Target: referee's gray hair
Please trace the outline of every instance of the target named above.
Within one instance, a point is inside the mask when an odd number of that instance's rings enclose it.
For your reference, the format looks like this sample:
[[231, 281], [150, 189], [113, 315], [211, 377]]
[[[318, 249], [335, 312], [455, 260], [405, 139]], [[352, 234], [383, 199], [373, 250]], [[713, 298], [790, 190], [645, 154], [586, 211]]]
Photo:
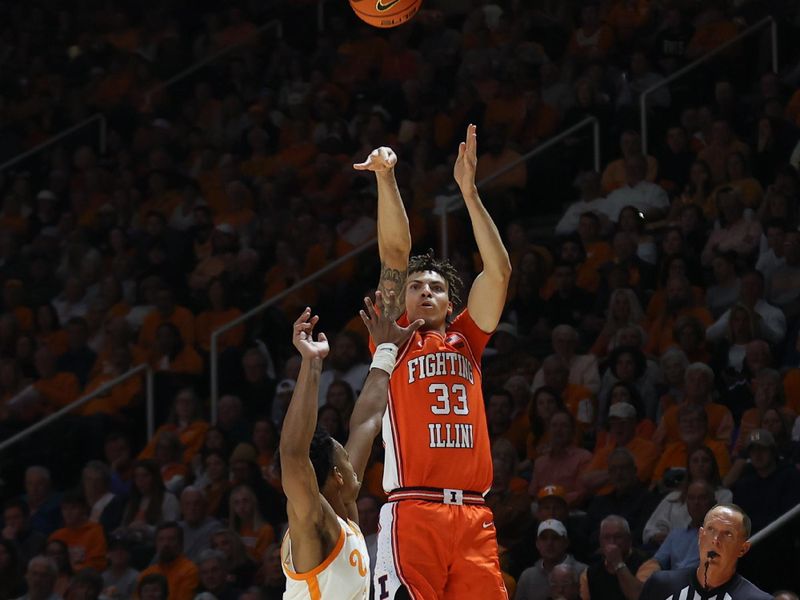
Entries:
[[625, 533], [630, 536], [631, 532], [629, 523], [624, 517], [617, 515], [609, 515], [602, 520], [600, 524], [600, 531], [602, 531], [603, 527], [608, 524], [615, 524], [620, 525]]

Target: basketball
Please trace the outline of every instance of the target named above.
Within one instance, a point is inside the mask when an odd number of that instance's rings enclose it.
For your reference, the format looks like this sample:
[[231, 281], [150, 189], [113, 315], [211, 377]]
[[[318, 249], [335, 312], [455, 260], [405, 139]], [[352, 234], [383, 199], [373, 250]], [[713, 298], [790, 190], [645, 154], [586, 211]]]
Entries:
[[398, 26], [410, 20], [419, 10], [422, 0], [349, 0], [351, 7], [359, 18], [370, 25], [381, 28], [390, 28]]

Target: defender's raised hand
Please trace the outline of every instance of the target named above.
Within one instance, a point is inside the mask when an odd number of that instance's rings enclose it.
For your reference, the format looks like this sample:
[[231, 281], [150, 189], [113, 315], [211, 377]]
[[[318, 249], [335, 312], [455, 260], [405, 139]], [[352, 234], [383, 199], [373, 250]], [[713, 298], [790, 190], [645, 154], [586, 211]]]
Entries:
[[393, 306], [397, 303], [397, 295], [393, 292], [389, 293], [386, 303], [384, 301], [383, 294], [377, 290], [375, 302], [384, 308], [379, 314], [369, 297], [364, 299], [365, 309], [359, 313], [369, 332], [376, 346], [382, 343], [392, 343], [400, 347], [426, 322], [422, 319], [418, 319], [406, 327], [399, 326], [396, 321], [388, 316], [392, 311], [385, 308]]
[[379, 147], [371, 152], [364, 162], [354, 164], [353, 168], [357, 170], [367, 170], [380, 173], [389, 171], [393, 169], [397, 162], [397, 156], [391, 148], [387, 147]]
[[326, 357], [329, 351], [329, 343], [324, 333], [318, 333], [316, 342], [313, 338], [313, 330], [319, 319], [317, 315], [311, 316], [311, 309], [307, 307], [295, 322], [293, 328], [293, 335], [292, 340], [293, 344], [298, 350], [304, 359], [322, 359]]
[[470, 124], [467, 129], [465, 141], [459, 144], [458, 156], [454, 166], [454, 178], [459, 187], [462, 191], [469, 190], [475, 186], [475, 177], [477, 166], [477, 137], [476, 132], [477, 128], [474, 124]]

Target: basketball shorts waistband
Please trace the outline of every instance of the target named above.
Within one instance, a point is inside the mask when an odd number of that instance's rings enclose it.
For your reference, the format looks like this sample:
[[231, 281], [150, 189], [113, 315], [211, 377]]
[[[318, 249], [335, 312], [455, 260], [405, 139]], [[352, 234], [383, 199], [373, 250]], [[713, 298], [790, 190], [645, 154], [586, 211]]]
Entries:
[[474, 491], [454, 489], [445, 489], [422, 487], [406, 487], [402, 488], [398, 488], [388, 493], [388, 502], [396, 502], [404, 500], [414, 500], [453, 505], [484, 505], [485, 501], [482, 494]]

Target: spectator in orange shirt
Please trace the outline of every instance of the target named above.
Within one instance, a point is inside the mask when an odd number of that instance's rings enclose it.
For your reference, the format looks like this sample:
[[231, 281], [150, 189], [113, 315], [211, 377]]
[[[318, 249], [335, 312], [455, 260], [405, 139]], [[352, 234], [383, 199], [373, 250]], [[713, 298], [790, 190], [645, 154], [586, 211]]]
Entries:
[[680, 317], [692, 316], [698, 319], [706, 328], [713, 323], [713, 318], [705, 307], [697, 304], [693, 298], [690, 284], [686, 276], [674, 275], [668, 279], [666, 287], [666, 302], [663, 310], [651, 323], [646, 351], [651, 354], [660, 356], [668, 348], [676, 343], [673, 334], [673, 330]]
[[3, 286], [3, 302], [5, 311], [13, 314], [21, 331], [28, 332], [32, 330], [34, 323], [33, 312], [25, 303], [24, 295], [25, 289], [21, 280], [15, 279], [8, 279]]
[[[208, 298], [209, 308], [197, 315], [195, 323], [196, 336], [198, 346], [206, 352], [210, 352], [210, 339], [213, 331], [241, 315], [241, 311], [229, 303], [229, 289], [225, 278], [213, 278], [208, 287]], [[218, 351], [241, 346], [244, 340], [245, 330], [244, 325], [239, 325], [223, 333], [218, 339]]]
[[[602, 175], [602, 189], [607, 194], [626, 185], [627, 181], [625, 162], [629, 157], [642, 155], [641, 136], [636, 130], [625, 130], [620, 137], [620, 143], [621, 157], [609, 163], [605, 168]], [[658, 160], [649, 154], [646, 158], [646, 171], [645, 180], [652, 183], [656, 181], [658, 170]]]
[[600, 238], [601, 220], [599, 216], [593, 212], [586, 212], [580, 215], [577, 231], [583, 245], [586, 256], [586, 258], [583, 268], [597, 270], [600, 266], [613, 259], [613, 250], [608, 242]]
[[698, 154], [698, 159], [707, 163], [711, 171], [713, 183], [718, 185], [725, 181], [727, 160], [731, 154], [739, 153], [745, 157], [749, 156], [749, 147], [743, 142], [736, 138], [728, 121], [722, 117], [714, 120], [712, 127], [711, 139], [709, 145]]
[[106, 564], [106, 541], [102, 526], [89, 520], [89, 507], [82, 491], [78, 489], [64, 494], [61, 504], [64, 527], [55, 531], [48, 539], [61, 541], [67, 544], [71, 567], [77, 572], [86, 568], [91, 568], [99, 572], [104, 571]]
[[543, 381], [544, 385], [555, 390], [563, 400], [564, 404], [577, 422], [578, 431], [583, 432], [593, 428], [595, 419], [595, 403], [594, 398], [590, 390], [582, 385], [573, 384], [569, 382], [569, 365], [559, 356], [554, 354], [545, 358], [542, 364]]
[[697, 27], [687, 49], [687, 57], [691, 60], [696, 59], [735, 37], [738, 33], [738, 28], [735, 22], [727, 18], [725, 14], [720, 7], [709, 3], [707, 11], [701, 15], [702, 24]]
[[80, 385], [76, 376], [71, 373], [57, 371], [55, 358], [49, 348], [43, 347], [36, 351], [35, 360], [35, 366], [39, 377], [33, 386], [39, 394], [42, 404], [41, 409], [46, 413], [63, 407], [78, 399], [80, 392]]
[[691, 404], [703, 407], [707, 417], [708, 435], [713, 439], [720, 440], [726, 444], [730, 444], [734, 426], [733, 419], [730, 411], [724, 406], [711, 401], [711, 394], [714, 388], [715, 375], [709, 366], [703, 363], [693, 363], [687, 367], [685, 374], [685, 394], [681, 403], [668, 409], [663, 415], [653, 438], [654, 443], [665, 445], [679, 441], [678, 415], [683, 406]]
[[786, 407], [786, 399], [783, 392], [780, 373], [774, 369], [766, 368], [757, 373], [753, 382], [753, 397], [755, 406], [745, 411], [742, 415], [738, 435], [732, 450], [733, 454], [739, 454], [744, 448], [751, 432], [762, 426], [762, 421], [768, 410], [774, 410], [778, 412], [779, 418], [793, 422], [797, 415], [790, 409]]
[[48, 347], [55, 356], [59, 356], [65, 352], [67, 348], [67, 334], [60, 326], [58, 314], [52, 304], [48, 303], [44, 303], [36, 307], [34, 314], [34, 329], [36, 337], [39, 343]]
[[514, 131], [517, 131], [516, 140], [520, 142], [526, 150], [537, 145], [554, 134], [559, 124], [560, 116], [557, 110], [542, 100], [540, 89], [528, 89], [524, 94], [525, 108], [524, 119]]
[[[504, 129], [498, 128], [490, 132], [486, 138], [486, 151], [479, 158], [476, 179], [481, 180], [501, 169], [517, 161], [521, 155], [507, 144], [507, 134]], [[484, 189], [489, 193], [496, 194], [510, 190], [523, 190], [527, 183], [527, 167], [523, 162], [507, 172], [491, 181]]]
[[161, 574], [167, 579], [169, 587], [169, 600], [192, 600], [199, 582], [198, 570], [194, 563], [182, 553], [183, 541], [183, 532], [179, 524], [174, 521], [168, 521], [158, 525], [155, 538], [156, 556], [153, 564], [142, 572], [139, 577], [139, 586], [141, 587], [144, 579], [151, 574]]
[[156, 342], [157, 330], [161, 324], [170, 323], [179, 330], [181, 339], [187, 344], [193, 344], [195, 340], [195, 321], [194, 316], [187, 308], [175, 304], [173, 291], [167, 285], [162, 285], [155, 294], [155, 310], [145, 317], [139, 335], [139, 344], [144, 350], [148, 351], [152, 349]]
[[161, 433], [168, 432], [173, 432], [177, 434], [181, 443], [185, 449], [182, 461], [188, 465], [202, 447], [209, 425], [202, 417], [201, 403], [195, 391], [191, 387], [186, 387], [177, 392], [166, 423], [158, 428], [151, 440], [139, 455], [138, 459], [153, 458], [155, 454], [156, 441]]
[[709, 447], [716, 458], [720, 474], [724, 477], [730, 469], [731, 462], [727, 444], [719, 440], [715, 440], [708, 437], [708, 417], [703, 407], [697, 404], [687, 404], [682, 405], [678, 412], [678, 421], [679, 441], [667, 445], [655, 468], [652, 483], [653, 487], [660, 484], [666, 471], [673, 468], [685, 468], [689, 456], [698, 448], [704, 445]]
[[[636, 411], [635, 438], [650, 440], [656, 428], [655, 422], [646, 416], [644, 406], [639, 391], [636, 386], [628, 382], [618, 381], [611, 388], [607, 398], [602, 399], [602, 405], [610, 407], [619, 403], [625, 403], [633, 405]], [[595, 450], [608, 446], [611, 442], [608, 420], [601, 413], [599, 417], [598, 428], [595, 444]]]
[[618, 448], [627, 448], [635, 459], [637, 475], [641, 482], [646, 483], [652, 479], [652, 472], [659, 457], [659, 450], [653, 442], [636, 436], [637, 418], [637, 412], [634, 406], [626, 402], [619, 402], [614, 404], [609, 408], [608, 419], [609, 434], [607, 444], [603, 447], [597, 448], [591, 461], [586, 467], [581, 477], [583, 484], [589, 491], [599, 495], [611, 493], [613, 489], [609, 482], [609, 457], [612, 451]]
[[162, 480], [167, 491], [178, 497], [185, 486], [188, 478], [188, 466], [182, 462], [184, 447], [175, 431], [163, 431], [156, 439], [154, 458], [159, 467]]
[[238, 534], [244, 543], [251, 558], [257, 562], [263, 557], [265, 550], [275, 539], [275, 532], [273, 528], [264, 518], [261, 513], [255, 493], [248, 485], [240, 484], [231, 491], [230, 498], [230, 510], [228, 522], [231, 529]]
[[203, 370], [203, 360], [190, 344], [185, 343], [177, 326], [169, 322], [165, 322], [158, 326], [155, 344], [151, 352], [151, 358], [150, 362], [153, 368], [158, 371], [167, 371], [178, 374], [199, 375]]

